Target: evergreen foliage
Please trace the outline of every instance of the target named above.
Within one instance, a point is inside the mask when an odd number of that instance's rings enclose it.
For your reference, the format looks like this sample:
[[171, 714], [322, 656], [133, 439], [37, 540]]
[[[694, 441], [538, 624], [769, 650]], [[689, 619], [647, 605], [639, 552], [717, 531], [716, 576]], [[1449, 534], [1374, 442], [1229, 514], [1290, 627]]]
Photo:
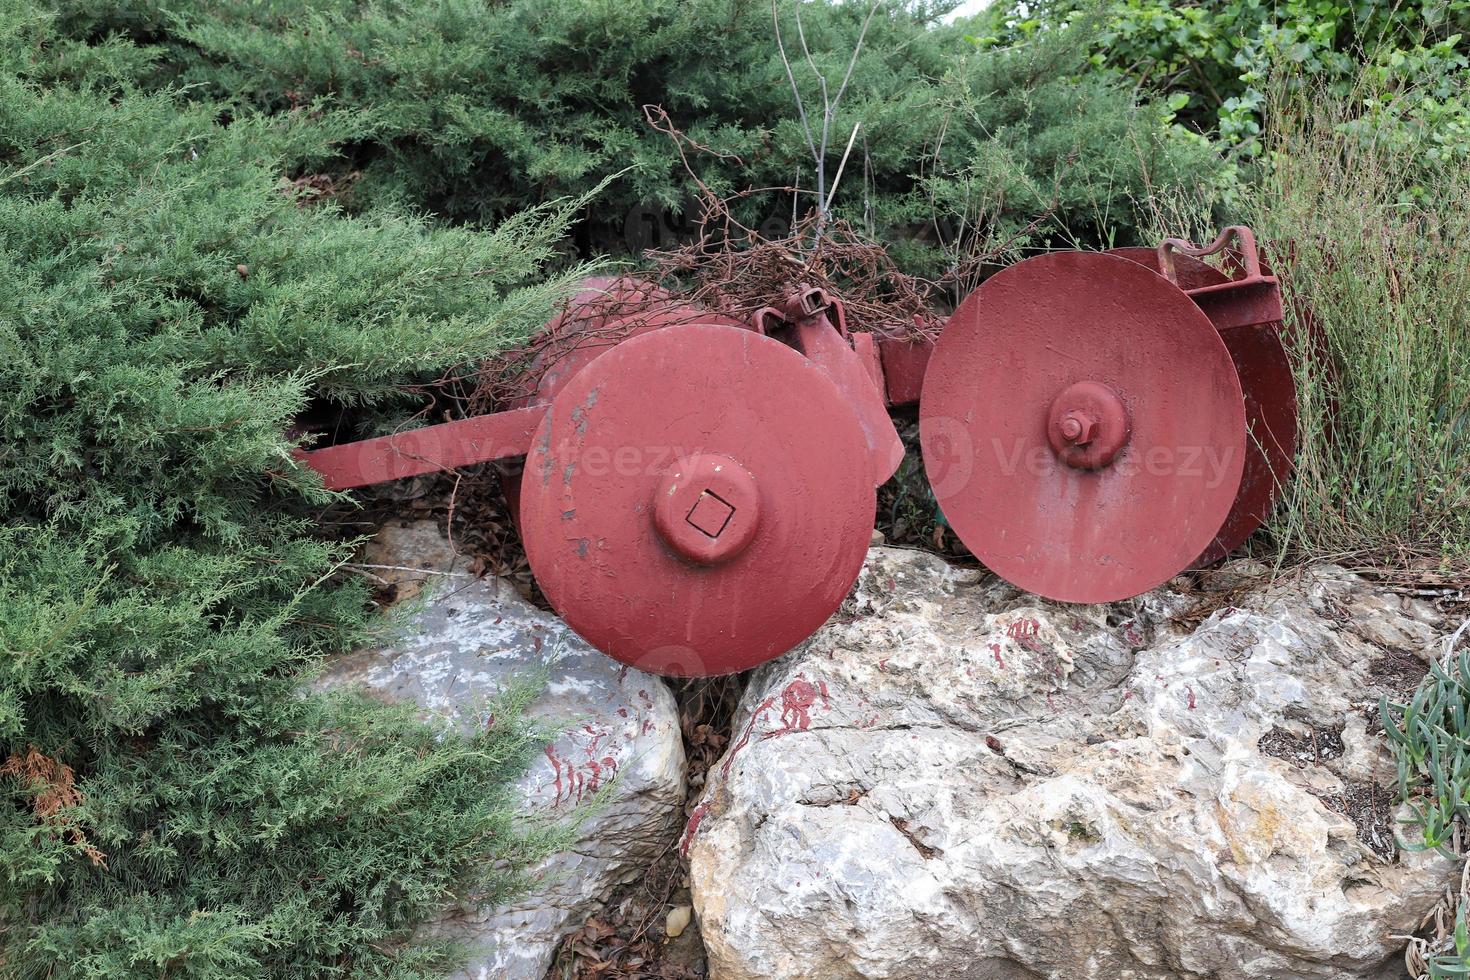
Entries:
[[497, 899], [516, 887], [519, 873], [557, 841], [551, 829], [516, 824], [509, 792], [539, 734], [520, 720], [525, 691], [510, 697], [493, 729], [470, 738], [443, 737], [400, 713], [350, 700], [301, 695], [300, 684], [321, 654], [361, 640], [372, 626], [362, 588], [332, 578], [345, 549], [312, 536], [311, 506], [327, 496], [290, 461], [287, 428], [309, 399], [390, 405], [402, 384], [493, 351], [543, 320], [561, 283], [540, 280], [569, 212], [524, 214], [492, 232], [445, 229], [381, 210], [346, 216], [329, 205], [303, 206], [282, 168], [338, 156], [341, 141], [360, 138], [347, 115], [312, 120], [304, 110], [264, 116], [135, 82], [156, 72], [155, 54], [118, 38], [91, 45], [58, 38], [47, 15], [25, 0], [0, 0], [0, 974], [19, 977], [425, 976], [443, 963], [443, 950], [409, 944], [409, 930], [459, 888]]
[[[369, 135], [336, 164], [337, 172], [361, 172], [351, 199], [358, 205], [401, 200], [457, 221], [491, 221], [558, 196], [584, 193], [607, 174], [622, 173], [579, 232], [584, 253], [669, 243], [691, 211], [692, 183], [671, 140], [645, 122], [643, 105], [661, 105], [677, 127], [707, 151], [688, 154], [701, 180], [723, 196], [754, 187], [814, 186], [813, 167], [776, 40], [770, 3], [755, 0], [514, 0], [491, 4], [461, 0], [212, 0], [67, 2], [66, 26], [77, 37], [100, 38], [119, 30], [161, 52], [153, 82], [196, 86], [195, 93], [273, 112], [311, 104], [358, 118]], [[1044, 215], [1037, 240], [1126, 243], [1146, 227], [1149, 201], [1157, 189], [1212, 183], [1221, 169], [1214, 151], [1166, 122], [1163, 108], [1136, 105], [1134, 90], [1111, 73], [1089, 71], [1083, 40], [1066, 34], [1012, 50], [979, 50], [961, 29], [936, 22], [944, 3], [880, 1], [834, 124], [825, 167], [830, 182], [856, 124], [863, 124], [834, 201], [834, 212], [881, 241], [921, 238], [935, 247], [908, 250], [908, 261], [933, 269], [946, 250], [972, 248], [977, 238], [1007, 238]], [[870, 6], [866, 0], [781, 1], [782, 35], [809, 113], [821, 104], [819, 72], [838, 88]], [[792, 195], [776, 192], [746, 199], [736, 213], [751, 226], [782, 227], [792, 218]], [[812, 60], [802, 54], [795, 16], [798, 8]]]

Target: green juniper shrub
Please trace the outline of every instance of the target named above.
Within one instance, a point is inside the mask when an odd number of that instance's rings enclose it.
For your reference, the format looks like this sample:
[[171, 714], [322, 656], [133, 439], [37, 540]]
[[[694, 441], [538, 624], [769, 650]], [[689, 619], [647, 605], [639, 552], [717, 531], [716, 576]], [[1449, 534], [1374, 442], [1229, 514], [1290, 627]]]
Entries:
[[[659, 105], [694, 145], [687, 153], [700, 179], [718, 194], [797, 184], [807, 189], [797, 212], [813, 205], [814, 168], [776, 41], [771, 3], [754, 0], [513, 0], [492, 4], [462, 0], [181, 0], [175, 3], [65, 0], [63, 22], [74, 37], [100, 39], [120, 31], [161, 53], [152, 76], [155, 85], [184, 84], [199, 96], [275, 112], [306, 104], [350, 114], [368, 131], [336, 164], [336, 173], [359, 175], [349, 197], [356, 206], [402, 200], [455, 221], [490, 221], [558, 196], [584, 193], [607, 173], [621, 174], [578, 231], [583, 254], [669, 243], [688, 225], [695, 188], [671, 139], [647, 124], [642, 106]], [[950, 251], [1012, 236], [1046, 219], [1023, 243], [1068, 240], [1124, 244], [1137, 236], [1151, 195], [1163, 187], [1209, 185], [1221, 176], [1220, 160], [1202, 141], [1169, 124], [1163, 106], [1136, 105], [1133, 85], [1089, 68], [1084, 40], [1066, 32], [1010, 51], [982, 50], [960, 28], [939, 23], [938, 14], [953, 4], [880, 1], [829, 133], [825, 172], [834, 179], [855, 126], [862, 123], [834, 200], [834, 211], [879, 240], [897, 241], [906, 265], [932, 273]], [[835, 97], [871, 6], [864, 0], [780, 1], [782, 36], [813, 127], [822, 113], [819, 73]], [[736, 213], [751, 226], [783, 229], [793, 213], [791, 193], [743, 198]]]
[[345, 549], [313, 535], [312, 509], [328, 497], [290, 458], [286, 431], [309, 398], [354, 405], [398, 405], [400, 386], [496, 350], [542, 321], [565, 281], [543, 275], [571, 212], [526, 213], [493, 231], [433, 229], [420, 220], [374, 209], [348, 217], [329, 203], [305, 207], [282, 168], [337, 156], [340, 141], [359, 137], [347, 116], [311, 120], [305, 110], [264, 115], [134, 84], [159, 54], [117, 39], [91, 44], [57, 38], [47, 15], [25, 0], [0, 0], [0, 974], [17, 977], [418, 977], [438, 972], [447, 951], [411, 942], [412, 928], [458, 890], [496, 900], [516, 890], [525, 869], [559, 842], [557, 829], [515, 821], [511, 790], [541, 734], [521, 721], [526, 691], [510, 694], [489, 732], [450, 738], [398, 712], [348, 698], [303, 695], [301, 684], [323, 653], [352, 645], [376, 630], [363, 589], [334, 575]]

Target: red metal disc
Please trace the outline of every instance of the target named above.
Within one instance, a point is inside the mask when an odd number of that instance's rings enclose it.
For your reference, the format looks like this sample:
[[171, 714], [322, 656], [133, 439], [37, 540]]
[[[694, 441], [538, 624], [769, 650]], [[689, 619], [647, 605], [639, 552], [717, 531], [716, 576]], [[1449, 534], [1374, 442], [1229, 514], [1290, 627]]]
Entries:
[[521, 529], [531, 567], [548, 600], [578, 634], [623, 663], [661, 674], [705, 677], [745, 670], [783, 653], [818, 629], [845, 598], [862, 567], [876, 506], [866, 443], [855, 414], [826, 372], [776, 340], [723, 324], [669, 326], [628, 340], [602, 354], [566, 382], [533, 439], [522, 484]]
[[1098, 253], [1060, 252], [1029, 259], [995, 274], [964, 301], [945, 327], [929, 362], [920, 403], [920, 433], [927, 475], [950, 526], [973, 553], [998, 575], [1034, 593], [1067, 602], [1103, 602], [1126, 598], [1154, 588], [1185, 568], [1209, 545], [1232, 507], [1245, 461], [1245, 423], [1241, 391], [1228, 350], [1204, 314], [1178, 287], [1134, 262]]
[[[1235, 366], [1242, 388], [1247, 426], [1247, 453], [1242, 480], [1230, 513], [1210, 544], [1193, 564], [1198, 567], [1214, 564], [1239, 547], [1265, 521], [1290, 472], [1297, 442], [1297, 411], [1293, 367], [1280, 335], [1281, 323], [1224, 330], [1221, 335]], [[1178, 254], [1173, 258], [1183, 289], [1215, 285], [1228, 281], [1229, 276], [1199, 260]], [[1147, 248], [1114, 249], [1110, 252], [1159, 272], [1157, 250]]]

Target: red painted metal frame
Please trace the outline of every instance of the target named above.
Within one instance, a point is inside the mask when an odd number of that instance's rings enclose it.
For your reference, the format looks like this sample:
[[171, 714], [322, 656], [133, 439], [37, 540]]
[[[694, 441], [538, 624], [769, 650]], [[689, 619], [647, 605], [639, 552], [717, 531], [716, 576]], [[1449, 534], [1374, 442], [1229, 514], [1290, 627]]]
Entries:
[[[618, 659], [660, 672], [698, 674], [743, 669], [780, 652], [826, 617], [856, 575], [866, 536], [853, 529], [871, 509], [871, 490], [896, 472], [904, 450], [887, 408], [919, 403], [927, 466], [939, 448], [936, 425], [943, 422], [976, 445], [1003, 436], [1016, 447], [1044, 452], [1059, 465], [1042, 474], [1014, 473], [995, 486], [984, 469], [958, 490], [936, 478], [935, 492], [954, 528], [993, 569], [1036, 593], [1074, 601], [1101, 601], [1142, 590], [1178, 570], [1176, 552], [1200, 535], [1229, 486], [1198, 486], [1176, 473], [1138, 475], [1137, 462], [1151, 447], [1236, 451], [1235, 421], [1242, 399], [1254, 446], [1232, 511], [1201, 560], [1224, 555], [1260, 524], [1289, 468], [1295, 444], [1295, 393], [1278, 333], [1283, 314], [1279, 282], [1261, 262], [1251, 229], [1236, 225], [1202, 248], [1179, 239], [1107, 256], [1034, 259], [1002, 271], [961, 306], [941, 341], [902, 341], [849, 332], [842, 301], [818, 287], [800, 286], [745, 324], [717, 316], [633, 280], [596, 280], [546, 329], [551, 343], [537, 385], [502, 412], [295, 454], [337, 491], [500, 459], [512, 508], [519, 504], [521, 456], [545, 469], [559, 460], [567, 492], [578, 486], [576, 506], [553, 506], [540, 488], [527, 544], [537, 575], [568, 602], [568, 622]], [[648, 470], [634, 479], [596, 479], [560, 456], [583, 441], [590, 409], [580, 404], [557, 418], [563, 390], [594, 396], [620, 390], [620, 410], [603, 409], [595, 448], [616, 450], [655, 436], [714, 437], [726, 447], [700, 447], [677, 468]], [[577, 584], [586, 566], [561, 554], [568, 530], [586, 521], [575, 547], [624, 535], [639, 574], [653, 575], [657, 597], [608, 552], [596, 567], [610, 582]], [[717, 595], [753, 628], [705, 630], [677, 608], [658, 611], [672, 594], [692, 601]], [[841, 574], [802, 566], [795, 541], [838, 541]], [[729, 363], [708, 362], [744, 331], [753, 333]], [[1199, 334], [1201, 321], [1230, 352], [1234, 371]], [[800, 614], [783, 614], [769, 584], [778, 580]], [[692, 662], [646, 645], [648, 638], [694, 653]], [[1231, 277], [1198, 260], [1216, 253], [1230, 259]], [[630, 610], [645, 598], [655, 605], [635, 615], [610, 612], [620, 600]], [[635, 506], [655, 475], [662, 495]], [[638, 353], [659, 359], [657, 370], [630, 358]], [[778, 386], [747, 367], [786, 376]], [[850, 485], [859, 471], [867, 492], [855, 496]], [[778, 502], [765, 494], [796, 479]], [[853, 468], [850, 461], [865, 450], [869, 466]], [[555, 431], [558, 446], [535, 441]], [[846, 445], [859, 432], [863, 451]], [[613, 361], [582, 377], [616, 350]]]
[[916, 405], [919, 401], [922, 389], [924, 376], [935, 345], [934, 341], [925, 339], [901, 340], [882, 338], [877, 342], [882, 364], [887, 401], [892, 406]]
[[297, 450], [295, 457], [318, 472], [329, 490], [344, 490], [526, 454], [530, 449], [532, 435], [547, 410], [546, 404], [434, 425], [381, 437], [309, 451]]
[[874, 486], [880, 486], [896, 472], [903, 459], [904, 447], [887, 409], [882, 388], [876, 383], [871, 364], [857, 348], [847, 328], [843, 304], [821, 288], [802, 286], [792, 290], [780, 308], [765, 307], [753, 317], [756, 330], [793, 347], [831, 376], [856, 413], [865, 436], [871, 461]]

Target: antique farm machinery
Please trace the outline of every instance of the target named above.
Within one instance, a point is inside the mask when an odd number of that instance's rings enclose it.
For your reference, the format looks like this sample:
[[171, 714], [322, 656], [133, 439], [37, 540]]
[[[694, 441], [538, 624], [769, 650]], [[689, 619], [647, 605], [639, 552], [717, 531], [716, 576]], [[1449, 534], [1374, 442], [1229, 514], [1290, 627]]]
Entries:
[[[892, 341], [848, 329], [841, 299], [819, 288], [798, 288], [744, 322], [703, 311], [674, 297], [622, 281], [597, 283], [552, 324], [536, 386], [504, 411], [299, 454], [331, 488], [343, 489], [495, 460], [524, 462], [506, 481], [532, 571], [551, 604], [580, 636], [623, 663], [670, 676], [717, 675], [747, 669], [781, 654], [811, 634], [837, 609], [859, 574], [873, 527], [876, 488], [896, 472], [904, 451], [888, 409], [917, 403], [925, 472], [948, 524], [980, 561], [1022, 589], [1065, 602], [1104, 602], [1138, 595], [1187, 568], [1221, 559], [1260, 525], [1291, 465], [1296, 433], [1293, 378], [1282, 337], [1279, 282], [1262, 266], [1251, 231], [1237, 226], [1203, 249], [1172, 238], [1155, 249], [1050, 253], [1015, 264], [992, 276], [962, 302], [933, 344]], [[578, 306], [612, 290], [637, 312], [578, 317]]]

